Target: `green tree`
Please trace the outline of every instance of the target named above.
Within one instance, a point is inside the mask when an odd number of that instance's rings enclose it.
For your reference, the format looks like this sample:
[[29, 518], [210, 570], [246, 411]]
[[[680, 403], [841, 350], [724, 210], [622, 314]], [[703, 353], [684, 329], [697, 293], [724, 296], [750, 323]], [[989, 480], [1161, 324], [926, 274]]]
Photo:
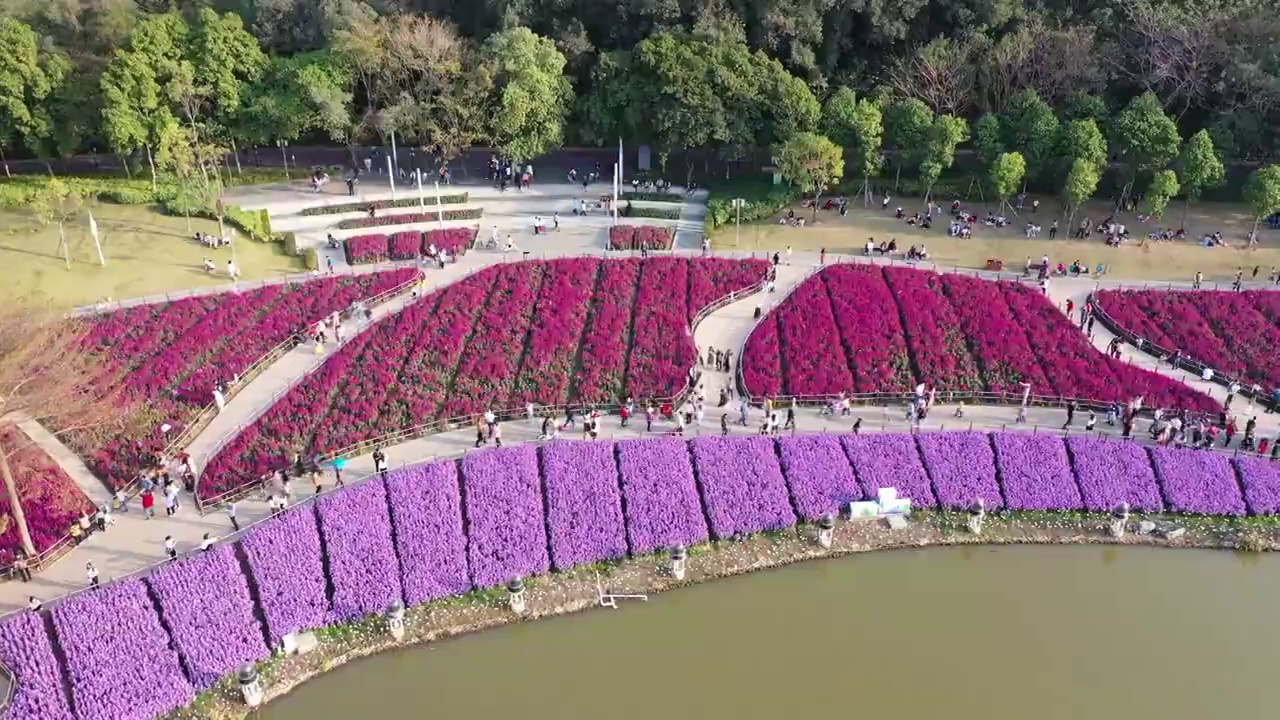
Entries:
[[1028, 89], [1012, 96], [1004, 112], [1000, 114], [1001, 135], [1005, 147], [1022, 155], [1026, 163], [1028, 176], [1039, 177], [1047, 170], [1058, 136], [1060, 123], [1050, 107], [1043, 101], [1035, 90]]
[[1171, 170], [1166, 169], [1156, 172], [1146, 194], [1146, 198], [1150, 214], [1158, 220], [1163, 214], [1169, 202], [1181, 190], [1176, 174]]
[[278, 140], [295, 141], [306, 132], [320, 131], [335, 142], [347, 142], [352, 124], [352, 73], [331, 51], [317, 51], [289, 57], [274, 57], [259, 78], [246, 88], [244, 102], [237, 119], [240, 135], [253, 144], [272, 145]]
[[562, 142], [571, 89], [568, 79], [564, 76], [565, 58], [552, 41], [537, 35], [526, 28], [518, 27], [492, 35], [485, 43], [485, 54], [495, 71], [495, 96], [490, 132], [494, 146], [510, 157], [524, 160], [539, 156]]
[[1203, 129], [1190, 137], [1183, 147], [1181, 160], [1182, 170], [1182, 186], [1185, 193], [1183, 224], [1185, 226], [1190, 203], [1198, 199], [1204, 190], [1220, 186], [1225, 180], [1225, 169], [1208, 131]]
[[103, 95], [103, 129], [108, 143], [113, 151], [125, 156], [140, 149], [145, 150], [154, 191], [157, 185], [157, 177], [152, 148], [162, 128], [174, 122], [169, 107], [164, 103], [154, 64], [147, 61], [143, 53], [118, 50], [100, 78], [100, 88]]
[[927, 132], [924, 153], [925, 157], [920, 167], [921, 180], [925, 190], [925, 203], [929, 202], [933, 186], [942, 172], [953, 165], [957, 146], [969, 138], [968, 124], [961, 118], [946, 114], [937, 116]]
[[824, 135], [801, 131], [774, 149], [773, 160], [783, 178], [806, 194], [812, 193], [813, 216], [815, 220], [820, 197], [826, 189], [840, 180], [844, 171], [843, 150]]
[[983, 168], [989, 170], [996, 158], [1006, 150], [1002, 138], [999, 117], [993, 113], [984, 113], [976, 122], [973, 129], [973, 142], [977, 157]]
[[1245, 201], [1254, 213], [1255, 221], [1250, 236], [1252, 245], [1256, 236], [1258, 225], [1262, 219], [1280, 210], [1280, 166], [1274, 165], [1267, 165], [1252, 172], [1243, 189], [1243, 196]]
[[1127, 180], [1121, 197], [1127, 197], [1137, 176], [1164, 168], [1177, 157], [1181, 141], [1176, 124], [1164, 111], [1154, 93], [1148, 92], [1133, 99], [1116, 118], [1112, 128], [1112, 141], [1127, 169]]
[[3, 156], [3, 148], [21, 140], [28, 148], [41, 154], [54, 132], [54, 121], [50, 111], [50, 101], [67, 77], [71, 67], [64, 56], [41, 49], [35, 32], [29, 26], [10, 17], [0, 17], [0, 87], [0, 160], [9, 176], [9, 166]]
[[1070, 120], [1062, 125], [1058, 144], [1057, 153], [1063, 168], [1070, 168], [1076, 160], [1083, 160], [1093, 165], [1100, 171], [1105, 169], [1107, 165], [1108, 151], [1105, 137], [1093, 119]]
[[1019, 187], [1023, 180], [1026, 173], [1026, 162], [1022, 155], [1016, 151], [1001, 153], [994, 161], [990, 170], [992, 186], [996, 195], [999, 199], [999, 208], [1003, 208], [1008, 205], [1008, 199]]
[[929, 130], [933, 123], [934, 115], [927, 105], [917, 99], [911, 98], [894, 102], [886, 108], [883, 117], [885, 143], [889, 148], [896, 165], [895, 194], [899, 188], [902, 166], [920, 157]]
[[1098, 165], [1081, 158], [1076, 158], [1073, 162], [1064, 182], [1063, 189], [1063, 196], [1069, 211], [1068, 220], [1068, 226], [1073, 225], [1075, 215], [1081, 205], [1092, 197], [1098, 186], [1101, 171]]
[[883, 162], [882, 149], [884, 131], [881, 107], [875, 102], [866, 98], [859, 99], [848, 87], [842, 87], [828, 99], [823, 114], [823, 128], [828, 137], [848, 150], [852, 156], [851, 175], [863, 178], [862, 192], [865, 204], [869, 204], [871, 192], [870, 178], [879, 174]]
[[1064, 117], [1069, 121], [1093, 119], [1097, 124], [1103, 122], [1107, 115], [1107, 109], [1103, 100], [1099, 97], [1082, 90], [1077, 90], [1068, 97], [1064, 110]]
[[822, 112], [821, 105], [807, 84], [801, 79], [793, 75], [779, 62], [768, 57], [762, 53], [755, 53], [752, 58], [752, 63], [757, 69], [750, 73], [758, 78], [761, 85], [759, 106], [763, 113], [757, 141], [762, 145], [772, 145], [785, 140], [800, 132], [811, 132], [818, 128]]

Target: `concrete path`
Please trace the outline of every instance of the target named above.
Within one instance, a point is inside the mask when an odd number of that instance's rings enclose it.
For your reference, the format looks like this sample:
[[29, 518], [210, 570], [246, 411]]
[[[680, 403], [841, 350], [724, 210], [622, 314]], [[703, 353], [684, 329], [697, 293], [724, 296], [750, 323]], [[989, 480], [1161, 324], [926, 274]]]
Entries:
[[[162, 541], [171, 534], [183, 553], [196, 548], [204, 534], [225, 535], [232, 529], [224, 511], [199, 517], [188, 497], [174, 518], [143, 519], [135, 501], [129, 513], [116, 513], [116, 523], [103, 533], [95, 533], [58, 563], [40, 573], [32, 583], [0, 583], [0, 612], [20, 609], [30, 594], [46, 600], [84, 587], [84, 562], [93, 561], [106, 580], [137, 572], [163, 560]], [[318, 356], [302, 347], [281, 358], [233, 397], [220, 415], [192, 443], [189, 450], [199, 468], [238, 427], [248, 424], [333, 351]], [[755, 324], [753, 313], [758, 303], [765, 312], [817, 268], [817, 254], [797, 253], [789, 263], [779, 266], [775, 293], [750, 295], [711, 314], [694, 330], [695, 343], [703, 357], [708, 347], [734, 350], [736, 364], [746, 338]], [[1028, 425], [1013, 425], [1017, 410], [1011, 406], [969, 407], [963, 418], [954, 416], [953, 408], [938, 407], [922, 425], [923, 430], [962, 429], [1011, 429], [1059, 432], [1066, 417], [1063, 411], [1036, 407], [1028, 411]], [[541, 257], [604, 253], [598, 237], [609, 221], [602, 217], [576, 221], [562, 216], [562, 232], [522, 239], [521, 248]], [[849, 418], [831, 418], [809, 408], [797, 409], [797, 429], [801, 432], [848, 432], [856, 418], [862, 418], [862, 432], [908, 430], [902, 407], [857, 407]], [[474, 446], [474, 431], [464, 429], [413, 440], [385, 450], [392, 467], [463, 453]], [[754, 434], [762, 421], [761, 410], [750, 410], [747, 427], [738, 426], [737, 400], [722, 408], [714, 406], [719, 390], [729, 382], [728, 375], [704, 369], [704, 386], [710, 400], [705, 417], [686, 430], [686, 436], [720, 433], [720, 415], [728, 413], [732, 434]], [[520, 258], [493, 251], [474, 251], [443, 271], [429, 270], [425, 288], [431, 290], [494, 262]], [[623, 429], [615, 415], [604, 419], [603, 439], [641, 438], [647, 435], [642, 417]], [[504, 439], [508, 444], [536, 441], [540, 423], [518, 420], [504, 423]], [[1060, 280], [1050, 284], [1051, 297], [1060, 302], [1074, 296], [1078, 305], [1094, 282]], [[236, 512], [242, 527], [268, 516], [264, 498], [256, 496], [236, 504]], [[371, 455], [348, 461], [349, 479], [373, 472]], [[381, 318], [404, 307], [403, 299], [374, 310]], [[871, 259], [828, 255], [827, 263], [842, 261], [867, 262]], [[1103, 348], [1108, 339], [1097, 327], [1094, 343]], [[1120, 429], [1098, 424], [1098, 432], [1117, 435]], [[671, 427], [657, 422], [652, 433], [671, 432]], [[58, 454], [66, 468], [79, 460]], [[716, 253], [721, 256], [747, 257], [752, 253]], [[294, 493], [311, 493], [310, 487], [296, 487]], [[1081, 431], [1084, 418], [1078, 416], [1076, 431]], [[1135, 363], [1146, 356], [1134, 353]], [[992, 273], [964, 272], [994, 277]], [[325, 477], [326, 490], [333, 479]]]
[[80, 457], [71, 450], [55, 435], [34, 419], [28, 418], [17, 422], [18, 428], [30, 438], [32, 442], [54, 461], [75, 483], [80, 490], [98, 507], [111, 501], [111, 494], [103, 483], [87, 466]]

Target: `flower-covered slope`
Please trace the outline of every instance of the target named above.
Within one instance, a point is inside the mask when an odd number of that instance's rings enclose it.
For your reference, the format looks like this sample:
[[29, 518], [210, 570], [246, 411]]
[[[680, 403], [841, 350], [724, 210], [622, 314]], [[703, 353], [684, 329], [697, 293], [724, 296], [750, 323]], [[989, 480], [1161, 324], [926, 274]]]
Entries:
[[[11, 425], [0, 426], [0, 446], [13, 454], [7, 458], [25, 515], [32, 541], [38, 553], [45, 551], [67, 536], [70, 526], [85, 512], [93, 513], [93, 505], [59, 465], [17, 428]], [[9, 566], [22, 546], [19, 528], [13, 517], [12, 498], [4, 497], [0, 502], [0, 520], [3, 524], [3, 531], [0, 535], [0, 568]]]
[[753, 396], [832, 397], [839, 393], [904, 393], [921, 383], [941, 391], [988, 392], [1017, 396], [1026, 382], [1037, 396], [1112, 402], [1143, 396], [1148, 406], [1212, 411], [1218, 408], [1217, 402], [1177, 381], [1119, 362], [1098, 351], [1075, 325], [1036, 290], [1019, 283], [988, 281], [955, 274], [944, 275], [910, 268], [854, 264], [829, 267], [805, 281], [755, 328], [747, 340], [741, 366], [745, 388]]
[[266, 473], [284, 467], [292, 453], [326, 454], [362, 441], [447, 418], [472, 416], [488, 410], [523, 410], [525, 405], [619, 403], [629, 394], [639, 399], [674, 396], [684, 387], [696, 353], [688, 323], [692, 303], [706, 304], [761, 282], [767, 262], [660, 257], [643, 260], [605, 260], [580, 258], [510, 263], [490, 267], [423, 298], [406, 309], [383, 320], [334, 355], [208, 461], [197, 491], [206, 500], [248, 485]]

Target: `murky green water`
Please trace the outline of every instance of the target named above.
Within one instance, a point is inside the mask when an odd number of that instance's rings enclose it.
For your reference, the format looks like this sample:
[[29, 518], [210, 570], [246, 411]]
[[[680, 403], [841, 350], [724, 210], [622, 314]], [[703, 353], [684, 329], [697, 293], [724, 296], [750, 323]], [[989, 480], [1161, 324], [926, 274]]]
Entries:
[[517, 625], [357, 662], [307, 684], [264, 710], [264, 719], [443, 717], [563, 719], [854, 717], [1024, 720], [1264, 718], [1280, 711], [1280, 557], [1211, 552], [1087, 547], [1024, 547], [882, 553], [806, 564], [703, 585], [608, 610]]

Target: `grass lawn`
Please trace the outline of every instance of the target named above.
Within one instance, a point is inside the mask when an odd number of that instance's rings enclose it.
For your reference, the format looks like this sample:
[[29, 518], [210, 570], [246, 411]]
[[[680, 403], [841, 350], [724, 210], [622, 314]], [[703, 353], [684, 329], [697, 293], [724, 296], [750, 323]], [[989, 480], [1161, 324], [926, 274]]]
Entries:
[[[742, 250], [780, 250], [789, 245], [798, 251], [826, 248], [828, 252], [859, 253], [870, 236], [877, 243], [895, 237], [902, 253], [913, 244], [925, 243], [932, 261], [944, 266], [982, 268], [990, 258], [1002, 259], [1006, 268], [1020, 272], [1028, 255], [1037, 261], [1046, 253], [1054, 264], [1077, 261], [1092, 268], [1101, 263], [1108, 266], [1111, 279], [1189, 281], [1197, 270], [1204, 273], [1206, 280], [1231, 281], [1238, 267], [1243, 267], [1247, 280], [1254, 266], [1260, 266], [1259, 279], [1265, 279], [1271, 267], [1280, 267], [1280, 232], [1268, 230], [1264, 225], [1259, 228], [1260, 247], [1250, 250], [1241, 250], [1254, 219], [1242, 205], [1204, 202], [1192, 207], [1186, 221], [1190, 238], [1221, 230], [1232, 247], [1204, 248], [1191, 241], [1137, 244], [1136, 240], [1117, 248], [1109, 247], [1095, 234], [1089, 241], [1069, 241], [1066, 219], [1060, 222], [1058, 240], [1048, 240], [1049, 226], [1058, 210], [1057, 200], [1045, 199], [1037, 216], [1025, 210], [1019, 218], [1009, 215], [1012, 226], [998, 230], [978, 224], [969, 240], [946, 236], [948, 215], [936, 220], [932, 229], [922, 231], [893, 217], [894, 200], [888, 211], [862, 208], [860, 201], [850, 200], [850, 211], [844, 219], [833, 211], [818, 210], [817, 222], [800, 229], [777, 224], [779, 219], [741, 227]], [[1131, 237], [1142, 238], [1157, 228], [1178, 226], [1182, 219], [1182, 203], [1172, 203], [1163, 221], [1140, 225], [1132, 213], [1118, 214], [1116, 220], [1129, 225]], [[730, 224], [713, 234], [713, 248], [730, 250], [735, 248], [735, 228]], [[1076, 225], [1084, 215], [1098, 222], [1110, 215], [1110, 203], [1094, 203], [1076, 216]], [[1039, 239], [1026, 239], [1023, 230], [1026, 220], [1033, 217], [1043, 226]], [[917, 198], [902, 198], [901, 205], [908, 214], [925, 210]], [[986, 216], [979, 203], [965, 205], [980, 217]], [[795, 207], [797, 214], [809, 221], [813, 211]]]
[[[210, 251], [191, 239], [194, 232], [218, 233], [217, 222], [192, 218], [190, 231], [185, 217], [169, 217], [150, 207], [94, 203], [85, 207], [92, 210], [100, 229], [106, 266], [99, 265], [85, 212], [65, 227], [72, 263], [68, 271], [60, 252], [57, 226], [43, 227], [30, 213], [20, 210], [0, 210], [0, 257], [7, 276], [0, 297], [11, 299], [28, 298], [60, 308], [89, 304], [107, 298], [117, 300], [227, 282], [224, 271], [232, 250], [225, 248]], [[285, 256], [279, 243], [266, 244], [239, 238], [235, 248], [235, 260], [244, 279], [257, 279], [306, 270], [301, 258]], [[220, 274], [208, 276], [201, 267], [204, 256], [213, 260]]]

